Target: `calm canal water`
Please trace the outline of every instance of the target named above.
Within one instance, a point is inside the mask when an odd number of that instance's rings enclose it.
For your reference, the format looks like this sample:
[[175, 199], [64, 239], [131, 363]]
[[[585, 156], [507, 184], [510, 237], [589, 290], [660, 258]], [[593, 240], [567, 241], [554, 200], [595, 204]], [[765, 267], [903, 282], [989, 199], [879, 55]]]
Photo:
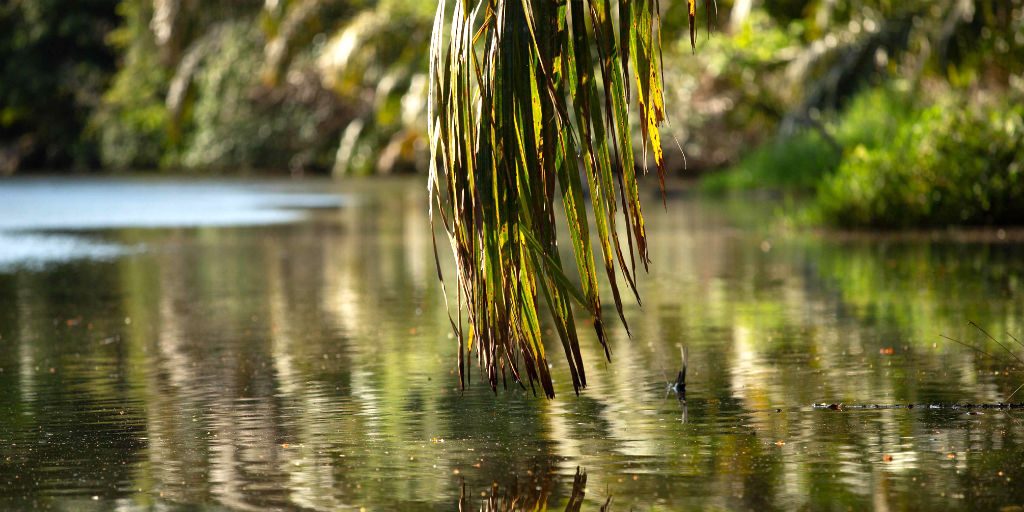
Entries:
[[[627, 307], [633, 339], [611, 321], [612, 364], [605, 363], [595, 339], [583, 340], [590, 389], [575, 397], [563, 362], [553, 357], [558, 398], [548, 401], [517, 389], [493, 393], [476, 379], [463, 395], [456, 388], [454, 348], [434, 270], [422, 180], [344, 183], [80, 181], [0, 181], [0, 508], [7, 510], [455, 510], [485, 510], [490, 496], [516, 501], [519, 508], [565, 508], [578, 467], [588, 474], [583, 510], [596, 509], [611, 497], [611, 510], [996, 509], [1024, 503], [1024, 411], [935, 409], [819, 410], [812, 403], [874, 404], [1000, 402], [1024, 381], [1024, 372], [1006, 352], [967, 324], [973, 320], [1021, 355], [1007, 332], [1024, 341], [1024, 244], [1014, 232], [872, 237], [780, 231], [765, 221], [778, 204], [716, 202], [674, 193], [664, 211], [653, 194], [647, 210], [654, 266], [639, 282], [645, 305]], [[687, 401], [666, 393], [666, 383], [678, 370], [681, 345], [690, 348]], [[967, 341], [990, 353], [986, 356], [945, 340], [940, 334]]]

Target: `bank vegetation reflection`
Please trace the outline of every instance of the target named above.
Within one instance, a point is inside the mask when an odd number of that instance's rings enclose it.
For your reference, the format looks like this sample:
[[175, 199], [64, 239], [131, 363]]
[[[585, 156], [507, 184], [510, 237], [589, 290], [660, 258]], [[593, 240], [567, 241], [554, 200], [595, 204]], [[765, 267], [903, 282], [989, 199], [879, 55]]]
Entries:
[[[938, 333], [969, 338], [968, 319], [996, 332], [1022, 332], [1021, 263], [1007, 245], [914, 241], [836, 240], [817, 235], [781, 235], [765, 227], [735, 229], [727, 207], [681, 199], [650, 219], [655, 274], [641, 280], [645, 304], [628, 308], [633, 338], [617, 327], [611, 332], [613, 363], [607, 365], [595, 340], [583, 342], [591, 389], [573, 397], [565, 368], [554, 366], [558, 398], [547, 402], [516, 389], [494, 396], [478, 382], [459, 394], [453, 364], [455, 349], [436, 279], [420, 188], [388, 184], [362, 185], [356, 201], [345, 209], [318, 212], [304, 224], [261, 228], [120, 232], [125, 241], [146, 241], [152, 250], [108, 263], [78, 263], [0, 276], [0, 294], [12, 307], [0, 313], [0, 335], [8, 349], [0, 358], [11, 442], [54, 447], [31, 453], [11, 445], [3, 474], [41, 485], [8, 488], [7, 493], [67, 494], [71, 479], [80, 495], [131, 496], [131, 505], [216, 503], [241, 510], [280, 506], [327, 510], [359, 506], [457, 505], [482, 492], [497, 505], [496, 484], [510, 489], [536, 475], [550, 475], [527, 507], [571, 503], [577, 466], [589, 469], [587, 504], [599, 508], [611, 494], [622, 508], [693, 505], [765, 509], [840, 504], [900, 508], [942, 497], [918, 497], [910, 490], [919, 476], [950, 495], [966, 497], [995, 474], [1024, 479], [1018, 464], [1022, 431], [1012, 412], [972, 418], [949, 412], [886, 410], [851, 413], [809, 410], [812, 401], [860, 402], [999, 401], [1020, 382], [1021, 373], [1007, 374], [1007, 361], [987, 359], [941, 342]], [[678, 369], [680, 345], [690, 348], [687, 401], [665, 394], [665, 384]], [[1020, 499], [1019, 490], [1001, 487], [977, 499]], [[78, 423], [98, 425], [91, 435], [74, 428]], [[74, 404], [70, 418], [51, 409]]]

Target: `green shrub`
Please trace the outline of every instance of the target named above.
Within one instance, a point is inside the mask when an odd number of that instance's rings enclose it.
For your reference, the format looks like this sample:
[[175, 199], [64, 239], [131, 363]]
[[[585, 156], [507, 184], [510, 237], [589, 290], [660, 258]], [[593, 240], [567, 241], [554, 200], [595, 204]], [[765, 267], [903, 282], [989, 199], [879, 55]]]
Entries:
[[890, 143], [904, 124], [911, 122], [921, 107], [901, 83], [897, 82], [883, 86], [867, 89], [854, 96], [845, 107], [835, 129], [835, 137], [844, 148], [854, 150], [858, 147], [876, 148]]
[[1007, 102], [979, 108], [964, 100], [942, 103], [924, 110], [916, 119], [901, 128], [891, 144], [880, 144], [873, 148], [861, 145], [847, 156], [835, 175], [824, 180], [818, 190], [817, 211], [823, 221], [846, 227], [930, 227], [937, 226], [1024, 223], [1024, 107]]
[[717, 194], [730, 191], [760, 189], [813, 191], [821, 179], [822, 174], [833, 171], [840, 163], [840, 155], [818, 132], [805, 131], [789, 138], [763, 144], [744, 157], [740, 163], [728, 171], [712, 174], [703, 179], [701, 186], [704, 191]]
[[895, 137], [901, 126], [913, 119], [914, 103], [909, 95], [898, 87], [890, 85], [866, 90], [854, 97], [839, 116], [838, 121], [826, 127], [835, 143], [831, 143], [820, 132], [808, 129], [789, 137], [761, 145], [749, 153], [735, 166], [729, 170], [711, 175], [703, 180], [702, 187], [706, 192], [719, 193], [734, 190], [767, 189], [812, 192], [828, 176], [832, 175], [838, 169], [844, 158], [833, 144], [838, 144], [847, 153], [860, 147], [873, 148], [887, 144]]

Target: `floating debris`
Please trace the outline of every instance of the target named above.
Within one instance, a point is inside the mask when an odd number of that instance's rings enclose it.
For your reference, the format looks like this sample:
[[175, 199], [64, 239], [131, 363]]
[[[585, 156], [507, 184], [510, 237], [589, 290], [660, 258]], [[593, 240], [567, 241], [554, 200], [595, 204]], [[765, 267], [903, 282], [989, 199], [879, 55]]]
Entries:
[[918, 408], [960, 410], [985, 409], [1024, 409], [1024, 402], [1010, 403], [980, 403], [976, 404], [968, 403], [952, 403], [906, 404], [858, 404], [828, 403], [812, 403], [812, 409], [845, 410], [893, 409], [911, 409]]

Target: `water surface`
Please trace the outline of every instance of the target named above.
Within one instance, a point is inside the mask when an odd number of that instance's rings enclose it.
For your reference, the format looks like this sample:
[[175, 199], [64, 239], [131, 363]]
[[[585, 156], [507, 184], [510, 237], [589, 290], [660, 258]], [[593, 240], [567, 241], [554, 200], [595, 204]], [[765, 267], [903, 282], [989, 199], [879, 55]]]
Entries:
[[[9, 509], [110, 510], [438, 510], [482, 509], [488, 496], [516, 497], [523, 506], [565, 507], [578, 466], [588, 473], [584, 510], [595, 509], [612, 497], [612, 510], [993, 509], [1024, 504], [1024, 411], [985, 411], [980, 416], [953, 409], [814, 410], [811, 403], [999, 402], [1024, 381], [1011, 356], [966, 324], [973, 320], [1001, 339], [1024, 333], [1024, 245], [1008, 236], [857, 236], [781, 231], [766, 222], [776, 204], [708, 202], [681, 192], [647, 213], [654, 267], [640, 282], [645, 305], [626, 307], [634, 337], [610, 321], [613, 363], [603, 363], [601, 350], [580, 319], [590, 387], [577, 398], [555, 345], [550, 348], [558, 398], [548, 401], [515, 387], [494, 394], [476, 378], [463, 394], [456, 387], [453, 341], [434, 269], [422, 182], [213, 184], [120, 182], [80, 184], [0, 183], [0, 254], [17, 254], [20, 238], [63, 236], [113, 252], [74, 251], [59, 258], [20, 256], [0, 271], [0, 508]], [[690, 347], [687, 401], [666, 392], [666, 381], [678, 370], [680, 345]], [[944, 341], [940, 333], [977, 344], [992, 357]], [[146, 204], [164, 205], [155, 217], [124, 214]], [[123, 195], [105, 209], [108, 185]]]
[[0, 184], [0, 268], [20, 265], [37, 267], [48, 262], [78, 259], [110, 259], [141, 249], [105, 241], [100, 237], [82, 237], [80, 232], [132, 228], [213, 227], [278, 224], [298, 221], [306, 216], [302, 209], [338, 207], [344, 202], [344, 196], [318, 193], [282, 183], [223, 181], [112, 180], [55, 178], [51, 179], [10, 179]]

